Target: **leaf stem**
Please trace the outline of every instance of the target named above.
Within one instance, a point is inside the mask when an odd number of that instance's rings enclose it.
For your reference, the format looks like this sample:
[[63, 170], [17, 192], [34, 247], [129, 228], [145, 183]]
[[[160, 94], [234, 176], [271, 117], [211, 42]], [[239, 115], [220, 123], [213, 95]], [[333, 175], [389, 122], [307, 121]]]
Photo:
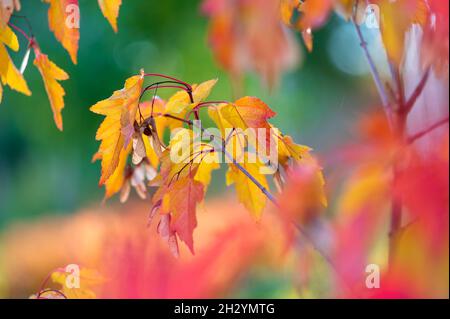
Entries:
[[28, 34], [22, 29], [14, 24], [10, 22], [8, 22], [8, 25], [12, 27], [14, 29], [20, 33], [27, 39], [30, 44], [34, 42], [33, 37], [28, 36]]

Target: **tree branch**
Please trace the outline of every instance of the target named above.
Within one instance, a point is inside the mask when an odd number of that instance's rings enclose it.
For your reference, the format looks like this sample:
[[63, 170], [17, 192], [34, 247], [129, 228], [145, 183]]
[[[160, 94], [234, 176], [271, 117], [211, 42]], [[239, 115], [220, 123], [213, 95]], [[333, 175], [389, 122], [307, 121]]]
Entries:
[[359, 1], [356, 1], [353, 15], [351, 19], [352, 22], [355, 27], [359, 40], [367, 61], [374, 81], [379, 95], [384, 108], [388, 111], [389, 107], [389, 100], [388, 95], [382, 81], [373, 59], [368, 49], [367, 44], [362, 33], [361, 29], [356, 20], [356, 17], [358, 6]]
[[449, 121], [449, 117], [447, 117], [435, 123], [429, 127], [411, 136], [407, 139], [408, 144], [412, 144], [413, 143], [417, 140], [423, 137], [434, 130], [448, 123]]
[[409, 113], [412, 109], [419, 96], [421, 95], [429, 77], [430, 72], [430, 68], [428, 68], [425, 72], [421, 79], [416, 88], [410, 97], [407, 101], [404, 106], [404, 112]]

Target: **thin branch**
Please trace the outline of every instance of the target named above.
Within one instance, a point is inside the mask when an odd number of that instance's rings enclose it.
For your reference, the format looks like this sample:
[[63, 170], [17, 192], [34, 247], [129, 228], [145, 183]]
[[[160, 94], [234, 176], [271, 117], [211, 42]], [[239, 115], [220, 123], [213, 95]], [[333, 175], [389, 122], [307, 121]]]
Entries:
[[424, 88], [426, 84], [430, 74], [430, 68], [428, 68], [425, 72], [421, 79], [416, 88], [404, 106], [404, 112], [409, 113], [412, 109], [414, 107], [415, 103], [423, 91]]
[[[232, 163], [234, 165], [248, 178], [255, 184], [268, 199], [278, 207], [278, 205], [274, 196], [254, 177], [240, 164], [236, 160], [225, 148], [223, 144], [224, 141], [222, 138], [222, 144], [217, 145], [220, 149], [220, 150]], [[189, 126], [193, 126], [194, 122], [190, 120], [177, 117], [170, 114], [164, 114], [163, 116], [177, 120], [189, 125]], [[210, 136], [215, 136], [200, 125], [200, 131], [207, 133]]]
[[19, 18], [24, 20], [27, 25], [28, 28], [32, 39], [33, 37], [34, 39], [34, 34], [31, 22], [30, 21], [25, 15], [20, 15], [14, 14], [10, 16], [14, 18]]
[[33, 43], [34, 42], [33, 37], [30, 37], [24, 30], [10, 22], [8, 22], [8, 25], [12, 27], [14, 29], [20, 33], [27, 39], [29, 43]]
[[407, 139], [408, 144], [412, 144], [413, 143], [417, 140], [423, 137], [434, 130], [448, 123], [449, 123], [449, 117], [447, 117], [435, 123], [429, 127], [411, 136]]
[[361, 29], [356, 20], [356, 15], [358, 4], [357, 0], [355, 7], [353, 15], [351, 19], [352, 22], [355, 27], [358, 37], [360, 41], [360, 44], [364, 52], [366, 58], [368, 62], [371, 73], [379, 94], [380, 98], [382, 102], [383, 106], [386, 110], [389, 109], [389, 100], [388, 95], [383, 84], [380, 76], [373, 59], [368, 49], [367, 44], [362, 33]]

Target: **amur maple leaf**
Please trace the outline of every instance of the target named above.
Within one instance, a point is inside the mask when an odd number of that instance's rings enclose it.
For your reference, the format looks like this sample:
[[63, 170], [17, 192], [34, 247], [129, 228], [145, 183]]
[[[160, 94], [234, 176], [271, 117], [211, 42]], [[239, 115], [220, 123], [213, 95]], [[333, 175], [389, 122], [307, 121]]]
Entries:
[[100, 180], [99, 185], [104, 185], [117, 168], [120, 159], [121, 153], [126, 151], [125, 147], [129, 144], [133, 133], [133, 127], [137, 112], [144, 78], [142, 74], [131, 77], [125, 82], [125, 87], [121, 90], [115, 91], [111, 97], [97, 103], [90, 108], [92, 112], [106, 116], [99, 128], [96, 135], [96, 139], [101, 141], [100, 147], [97, 153], [94, 157], [96, 159], [101, 159], [102, 167], [102, 174]]
[[34, 64], [38, 69], [43, 79], [45, 88], [48, 96], [53, 113], [55, 123], [59, 130], [63, 131], [63, 122], [61, 112], [64, 107], [64, 98], [65, 92], [62, 86], [57, 82], [60, 81], [67, 80], [69, 77], [67, 73], [51, 61], [48, 56], [42, 53], [39, 48], [35, 47], [35, 53], [36, 57], [34, 61]]
[[[83, 267], [78, 268], [78, 270], [76, 274], [66, 271], [70, 265], [64, 268], [60, 268], [51, 273], [49, 277], [45, 281], [42, 286], [42, 289], [36, 294], [29, 297], [32, 299], [95, 299], [96, 297], [95, 288], [105, 283], [106, 279], [96, 270]], [[45, 287], [50, 279], [53, 284], [58, 286], [58, 289], [49, 288]], [[72, 279], [77, 282], [71, 282]], [[74, 285], [68, 285], [68, 282]]]
[[196, 205], [203, 200], [204, 194], [204, 185], [194, 179], [195, 172], [191, 172], [191, 174], [172, 183], [167, 189], [162, 199], [160, 214], [171, 214], [171, 218], [170, 227], [178, 236], [188, 246], [192, 253], [194, 253], [193, 232], [197, 225], [196, 210]]
[[118, 31], [117, 24], [117, 19], [119, 15], [119, 10], [122, 3], [122, 0], [98, 0], [99, 5], [102, 12], [105, 17], [111, 25], [114, 31], [116, 32]]
[[[19, 71], [15, 66], [8, 53], [6, 46], [14, 51], [18, 51], [19, 47], [19, 43], [17, 38], [13, 31], [7, 25], [3, 26], [0, 25], [0, 77], [2, 85], [7, 85], [11, 88], [26, 95], [31, 95], [31, 92], [28, 87], [27, 84], [22, 75]], [[2, 86], [0, 83], [0, 103], [2, 96]]]
[[78, 12], [73, 12], [69, 10], [70, 6], [74, 6], [71, 8], [78, 8], [78, 0], [43, 0], [50, 5], [48, 13], [49, 27], [54, 34], [56, 38], [68, 52], [73, 63], [77, 64], [77, 57], [79, 37], [79, 20]]

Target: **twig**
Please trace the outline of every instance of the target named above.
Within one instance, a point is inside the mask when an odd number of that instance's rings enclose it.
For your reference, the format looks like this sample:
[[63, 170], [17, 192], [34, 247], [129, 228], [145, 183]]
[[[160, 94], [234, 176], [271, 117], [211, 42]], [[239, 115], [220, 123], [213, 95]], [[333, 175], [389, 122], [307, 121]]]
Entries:
[[378, 71], [376, 67], [373, 59], [368, 49], [367, 44], [362, 33], [361, 29], [356, 20], [356, 15], [359, 2], [360, 1], [356, 1], [354, 11], [351, 20], [356, 30], [362, 48], [369, 65], [370, 70], [374, 81], [384, 108], [388, 111], [389, 107], [389, 100], [388, 95], [382, 82]]
[[449, 121], [449, 117], [447, 117], [435, 123], [429, 127], [409, 137], [407, 141], [409, 145], [413, 143], [417, 140], [423, 137], [434, 130], [448, 123]]
[[33, 37], [28, 36], [28, 35], [24, 30], [10, 22], [8, 22], [9, 27], [10, 26], [20, 33], [27, 39], [29, 43], [33, 43]]
[[426, 84], [430, 74], [430, 68], [428, 68], [425, 72], [421, 79], [416, 88], [410, 97], [407, 101], [404, 106], [404, 112], [409, 113], [413, 107], [418, 98], [421, 94]]

